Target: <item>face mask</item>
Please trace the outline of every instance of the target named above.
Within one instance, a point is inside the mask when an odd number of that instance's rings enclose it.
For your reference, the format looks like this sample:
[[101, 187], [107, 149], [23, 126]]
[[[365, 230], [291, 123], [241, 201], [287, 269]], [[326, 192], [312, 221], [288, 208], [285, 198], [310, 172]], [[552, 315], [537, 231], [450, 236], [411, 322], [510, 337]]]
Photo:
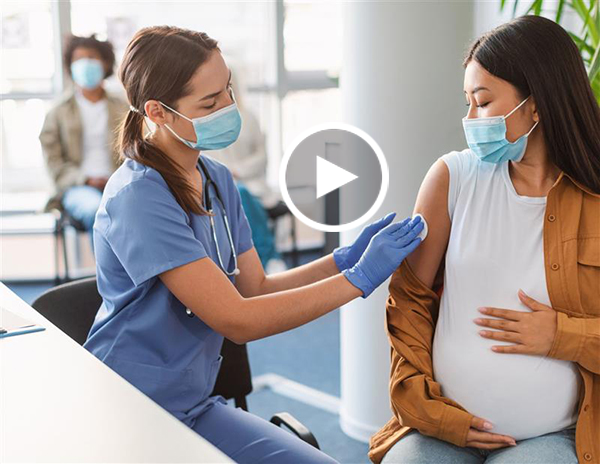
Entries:
[[196, 134], [196, 141], [192, 142], [184, 139], [174, 132], [175, 131], [165, 124], [168, 130], [183, 143], [189, 147], [196, 150], [217, 150], [225, 148], [236, 141], [241, 130], [241, 117], [235, 102], [230, 105], [208, 115], [202, 117], [191, 119], [171, 108], [161, 102], [163, 106], [169, 109], [192, 123]]
[[102, 62], [96, 59], [83, 58], [76, 61], [71, 64], [71, 74], [74, 82], [81, 87], [87, 89], [94, 89], [98, 87], [104, 78], [105, 71]]
[[470, 149], [483, 161], [494, 163], [501, 163], [511, 160], [517, 162], [521, 161], [524, 155], [526, 149], [528, 137], [535, 128], [539, 121], [535, 123], [528, 133], [522, 136], [514, 142], [509, 142], [506, 138], [506, 126], [505, 119], [511, 115], [527, 101], [529, 96], [515, 108], [505, 116], [498, 116], [469, 119], [465, 117], [462, 121], [467, 142]]

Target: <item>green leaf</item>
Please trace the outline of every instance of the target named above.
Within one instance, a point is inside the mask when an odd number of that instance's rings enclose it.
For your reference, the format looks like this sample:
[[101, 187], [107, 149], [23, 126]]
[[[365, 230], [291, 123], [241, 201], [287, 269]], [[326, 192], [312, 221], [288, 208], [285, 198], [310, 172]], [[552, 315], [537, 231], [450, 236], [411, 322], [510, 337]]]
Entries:
[[555, 23], [560, 23], [562, 16], [565, 3], [565, 0], [559, 0], [559, 2], [557, 8]]
[[600, 46], [598, 46], [595, 51], [593, 55], [588, 73], [588, 78], [589, 76], [590, 81], [593, 81], [600, 70]]
[[[600, 2], [597, 0], [592, 0], [592, 3], [595, 8], [595, 13], [596, 27], [599, 32], [600, 30]], [[590, 11], [592, 10], [592, 6], [590, 6]]]
[[596, 98], [600, 105], [600, 76], [597, 76], [591, 83], [592, 89]]
[[518, 4], [518, 0], [515, 0], [515, 2], [513, 8], [512, 17], [515, 18]]
[[595, 51], [595, 49], [585, 41], [573, 33], [572, 32], [568, 32], [571, 37], [574, 41], [578, 47], [580, 51], [584, 51], [590, 54], [590, 57], [594, 55]]
[[576, 11], [584, 22], [583, 31], [590, 34], [592, 40], [592, 44], [594, 47], [598, 45], [599, 38], [598, 33], [595, 22], [592, 18], [590, 12], [586, 6], [583, 0], [573, 0], [571, 4]]

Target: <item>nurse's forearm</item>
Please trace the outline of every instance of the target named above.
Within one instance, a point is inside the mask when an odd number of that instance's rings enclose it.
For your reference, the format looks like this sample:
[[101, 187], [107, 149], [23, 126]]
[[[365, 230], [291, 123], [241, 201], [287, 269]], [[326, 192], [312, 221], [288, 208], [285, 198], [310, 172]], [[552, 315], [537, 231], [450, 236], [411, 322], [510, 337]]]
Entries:
[[270, 294], [244, 299], [236, 311], [237, 324], [239, 337], [238, 342], [248, 342], [293, 329], [320, 317], [362, 295], [361, 291], [349, 282], [344, 275], [339, 274], [302, 287]]
[[[262, 295], [244, 297], [211, 258], [205, 257], [159, 274], [160, 279], [180, 302], [214, 330], [220, 333], [234, 342], [240, 344], [296, 328], [321, 316], [362, 295], [362, 291], [349, 282], [342, 273], [298, 288]], [[246, 258], [252, 258], [251, 252]]]
[[260, 294], [263, 295], [304, 286], [330, 277], [340, 273], [331, 254], [323, 257], [298, 267], [272, 275], [266, 276], [260, 288]]

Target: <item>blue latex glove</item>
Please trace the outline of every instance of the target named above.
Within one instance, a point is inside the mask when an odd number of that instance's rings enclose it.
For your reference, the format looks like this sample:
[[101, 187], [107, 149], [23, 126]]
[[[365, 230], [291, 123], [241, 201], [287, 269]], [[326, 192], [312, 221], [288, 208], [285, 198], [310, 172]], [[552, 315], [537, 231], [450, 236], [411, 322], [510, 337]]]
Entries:
[[373, 236], [363, 254], [353, 267], [342, 272], [352, 284], [363, 292], [362, 298], [366, 298], [398, 268], [404, 259], [418, 247], [422, 240], [416, 236], [425, 228], [422, 219], [418, 216], [411, 220], [410, 216], [401, 222], [388, 225]]
[[396, 215], [396, 213], [389, 213], [389, 214], [364, 228], [356, 239], [351, 245], [334, 249], [333, 254], [334, 261], [340, 272], [341, 272], [354, 266], [363, 254], [373, 236], [383, 228], [391, 223]]

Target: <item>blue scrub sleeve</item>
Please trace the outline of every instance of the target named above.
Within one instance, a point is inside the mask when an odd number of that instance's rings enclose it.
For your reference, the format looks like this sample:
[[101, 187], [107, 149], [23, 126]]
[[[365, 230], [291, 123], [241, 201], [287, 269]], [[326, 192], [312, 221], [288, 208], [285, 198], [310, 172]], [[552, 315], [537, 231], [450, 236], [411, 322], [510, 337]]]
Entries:
[[114, 197], [107, 202], [106, 209], [110, 220], [106, 234], [108, 242], [127, 273], [136, 286], [161, 273], [207, 256], [204, 246], [195, 236], [186, 214], [166, 187], [151, 181], [136, 181], [126, 186]]

